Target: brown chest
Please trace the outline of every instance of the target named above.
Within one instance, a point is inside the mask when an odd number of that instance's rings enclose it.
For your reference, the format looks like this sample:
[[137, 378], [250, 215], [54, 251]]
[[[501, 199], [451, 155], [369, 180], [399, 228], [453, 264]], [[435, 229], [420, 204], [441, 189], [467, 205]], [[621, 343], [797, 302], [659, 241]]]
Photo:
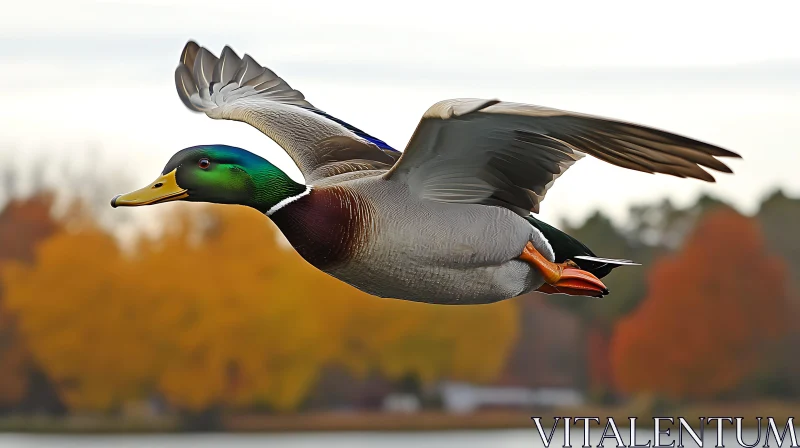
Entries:
[[347, 262], [364, 247], [368, 238], [374, 236], [372, 207], [350, 189], [343, 187], [326, 187], [313, 190], [307, 195], [277, 211], [270, 216], [299, 254], [310, 263], [321, 270], [328, 269]]

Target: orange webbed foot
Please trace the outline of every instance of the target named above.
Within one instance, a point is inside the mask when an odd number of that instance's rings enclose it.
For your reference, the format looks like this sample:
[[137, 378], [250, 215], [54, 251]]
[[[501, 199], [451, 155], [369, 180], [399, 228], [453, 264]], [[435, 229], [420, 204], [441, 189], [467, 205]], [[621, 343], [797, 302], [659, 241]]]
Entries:
[[559, 293], [571, 295], [601, 297], [608, 294], [608, 289], [596, 276], [589, 272], [580, 269], [577, 264], [570, 260], [560, 263], [551, 262], [535, 249], [529, 241], [519, 258], [539, 268], [546, 282], [537, 290], [544, 293], [553, 294]]

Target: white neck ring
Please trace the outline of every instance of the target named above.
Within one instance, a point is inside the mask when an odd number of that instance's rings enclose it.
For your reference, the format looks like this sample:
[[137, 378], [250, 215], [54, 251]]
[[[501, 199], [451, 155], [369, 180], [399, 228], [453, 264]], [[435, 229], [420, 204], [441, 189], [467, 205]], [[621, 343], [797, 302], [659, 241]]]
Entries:
[[270, 208], [265, 214], [269, 216], [286, 206], [295, 201], [311, 193], [312, 187], [309, 185], [307, 185], [305, 190], [299, 194], [285, 198]]

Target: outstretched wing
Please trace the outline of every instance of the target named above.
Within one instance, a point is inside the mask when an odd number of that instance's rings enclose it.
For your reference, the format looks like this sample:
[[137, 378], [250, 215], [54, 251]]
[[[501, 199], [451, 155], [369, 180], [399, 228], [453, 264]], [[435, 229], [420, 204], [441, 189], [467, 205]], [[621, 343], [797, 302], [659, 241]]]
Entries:
[[548, 189], [559, 176], [585, 153], [618, 166], [650, 173], [662, 173], [714, 182], [714, 178], [700, 166], [730, 173], [730, 169], [715, 157], [740, 157], [733, 152], [682, 136], [635, 124], [538, 106], [481, 99], [455, 99], [437, 102], [424, 115], [401, 158], [384, 177], [407, 182], [413, 192], [427, 199], [449, 202], [474, 203], [503, 206], [523, 215], [536, 212]]
[[241, 58], [229, 47], [224, 48], [219, 58], [190, 40], [186, 45], [175, 73], [176, 86], [181, 100], [191, 110], [206, 113], [210, 118], [240, 121], [250, 124], [271, 138], [285, 150], [296, 163], [308, 182], [337, 174], [368, 169], [389, 169], [401, 154], [382, 141], [358, 129], [317, 109], [305, 99], [302, 93], [292, 88], [272, 71], [260, 65], [248, 54]]

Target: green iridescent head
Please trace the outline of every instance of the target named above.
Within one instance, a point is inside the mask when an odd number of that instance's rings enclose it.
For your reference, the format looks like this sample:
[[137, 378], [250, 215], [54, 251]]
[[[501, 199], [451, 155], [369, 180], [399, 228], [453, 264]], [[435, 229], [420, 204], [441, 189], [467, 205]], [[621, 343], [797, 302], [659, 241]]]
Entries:
[[223, 145], [203, 145], [184, 149], [176, 153], [166, 165], [160, 177], [149, 185], [139, 190], [115, 197], [111, 202], [112, 207], [149, 205], [176, 200], [246, 205], [265, 212], [284, 199], [297, 195], [305, 191], [306, 186], [295, 182], [282, 171], [264, 159], [244, 149]]

